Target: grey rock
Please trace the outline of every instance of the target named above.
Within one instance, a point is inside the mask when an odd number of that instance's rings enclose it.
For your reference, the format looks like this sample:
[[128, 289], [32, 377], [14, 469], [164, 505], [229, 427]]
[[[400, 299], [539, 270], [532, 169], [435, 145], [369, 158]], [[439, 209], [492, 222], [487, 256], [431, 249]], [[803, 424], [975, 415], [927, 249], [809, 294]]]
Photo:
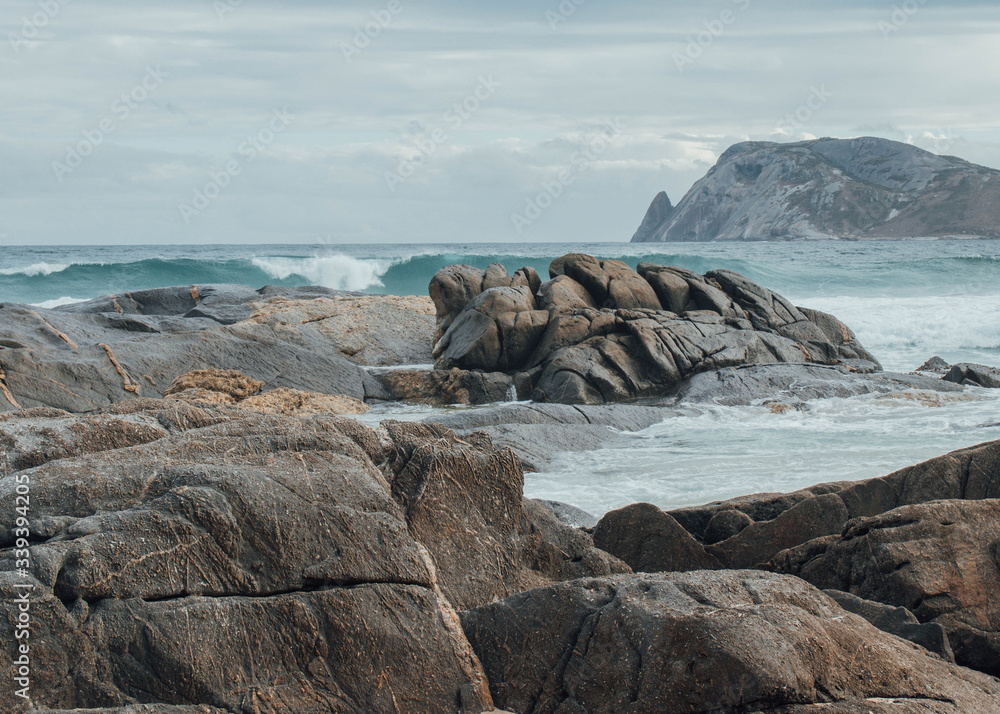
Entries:
[[745, 142], [731, 146], [671, 211], [658, 195], [631, 242], [748, 240], [860, 239], [963, 236], [996, 239], [1000, 220], [1000, 172], [953, 157], [938, 156], [908, 144], [872, 137], [852, 139], [818, 139], [793, 143]]
[[340, 355], [335, 341], [316, 323], [293, 325], [244, 320], [229, 325], [218, 310], [234, 318], [263, 305], [264, 298], [295, 300], [318, 292], [327, 297], [335, 292], [321, 289], [252, 290], [241, 286], [188, 286], [121, 294], [52, 310], [8, 303], [0, 306], [0, 330], [8, 339], [0, 351], [0, 412], [36, 407], [49, 407], [74, 412], [91, 411], [138, 397], [160, 397], [175, 378], [193, 370], [209, 368], [235, 369], [272, 387], [283, 387], [328, 394], [341, 394], [359, 399], [388, 398], [388, 394], [374, 377]]
[[[906, 505], [874, 516], [856, 518], [847, 523], [842, 533], [777, 554], [772, 562], [776, 571], [794, 574], [820, 587], [842, 590], [870, 600], [910, 610], [921, 623], [935, 623], [946, 630], [958, 665], [981, 668], [996, 673], [1000, 639], [1000, 610], [995, 597], [1000, 588], [1000, 565], [996, 557], [996, 545], [1000, 540], [1000, 501], [995, 499], [969, 500], [949, 499]], [[992, 658], [982, 654], [992, 650]]]
[[[453, 602], [469, 608], [558, 580], [629, 572], [626, 565], [594, 547], [589, 534], [563, 524], [547, 507], [522, 499], [522, 471], [510, 450], [496, 448], [484, 434], [462, 439], [441, 426], [387, 423], [380, 433], [344, 418], [263, 416], [228, 407], [196, 407], [171, 400], [135, 399], [86, 417], [46, 409], [0, 417], [0, 437], [10, 442], [0, 496], [12, 501], [20, 479], [31, 482], [32, 689], [34, 710], [93, 708], [133, 712], [240, 711], [249, 706], [259, 712], [477, 712], [493, 710], [483, 672], [461, 630]], [[0, 514], [0, 622], [12, 630], [17, 616], [17, 586], [26, 580], [14, 574], [15, 510]], [[0, 669], [10, 670], [13, 650], [0, 651]]]
[[606, 446], [616, 438], [618, 433], [639, 431], [673, 416], [677, 413], [664, 408], [633, 405], [570, 405], [539, 403], [525, 404], [510, 404], [465, 411], [427, 420], [445, 425], [463, 434], [468, 434], [478, 430], [486, 431], [497, 444], [510, 447], [516, 452], [525, 470], [542, 472], [557, 452], [588, 451]]
[[960, 363], [953, 366], [942, 379], [946, 381], [958, 384], [991, 388], [1000, 388], [1000, 370], [984, 365]]
[[666, 193], [662, 191], [655, 196], [648, 209], [641, 224], [632, 238], [630, 242], [647, 242], [658, 227], [668, 220], [674, 211], [674, 207]]
[[917, 371], [926, 372], [937, 372], [942, 373], [946, 372], [950, 369], [951, 365], [940, 357], [935, 356], [927, 360], [924, 364], [917, 368]]
[[802, 404], [810, 400], [836, 397], [843, 398], [873, 393], [889, 394], [906, 393], [916, 390], [944, 394], [963, 392], [962, 388], [926, 375], [871, 371], [851, 365], [778, 364], [735, 367], [697, 374], [684, 381], [670, 399], [663, 400], [663, 404], [696, 403], [708, 403], [732, 406], [765, 403]]

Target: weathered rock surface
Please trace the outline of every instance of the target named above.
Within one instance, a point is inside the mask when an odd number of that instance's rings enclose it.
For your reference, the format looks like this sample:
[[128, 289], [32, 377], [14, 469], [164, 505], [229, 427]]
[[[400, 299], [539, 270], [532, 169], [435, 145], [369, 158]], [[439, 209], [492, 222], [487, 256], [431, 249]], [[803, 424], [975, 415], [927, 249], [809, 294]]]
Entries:
[[[74, 412], [89, 411], [137, 397], [161, 397], [175, 378], [197, 369], [235, 369], [269, 387], [285, 387], [307, 392], [346, 395], [360, 400], [389, 397], [379, 381], [348, 359], [427, 361], [426, 347], [432, 331], [426, 303], [418, 300], [400, 306], [397, 298], [353, 297], [320, 288], [263, 288], [257, 292], [246, 287], [202, 285], [128, 293], [49, 310], [7, 303], [0, 306], [0, 411], [47, 406]], [[372, 318], [369, 328], [351, 325]]]
[[653, 202], [631, 242], [788, 240], [861, 238], [962, 237], [997, 238], [1000, 217], [1000, 172], [953, 157], [939, 156], [905, 143], [872, 137], [849, 139], [825, 138], [793, 143], [745, 142], [732, 145], [705, 176], [697, 182], [674, 208], [662, 192]]
[[828, 589], [823, 591], [838, 603], [844, 609], [862, 617], [879, 629], [915, 643], [951, 662], [955, 660], [945, 629], [937, 623], [921, 623], [912, 612], [903, 607], [895, 607], [864, 599], [843, 591]]
[[[472, 608], [522, 589], [568, 578], [627, 572], [626, 566], [595, 547], [587, 533], [562, 524], [548, 508], [522, 498], [520, 466], [511, 451], [495, 448], [485, 434], [461, 440], [442, 426], [388, 423], [384, 431], [373, 431], [352, 420], [329, 416], [291, 418], [257, 414], [229, 405], [197, 405], [175, 400], [135, 399], [85, 418], [47, 409], [3, 417], [1, 424], [5, 458], [0, 497], [12, 503], [18, 480], [31, 483], [30, 579], [14, 575], [15, 511], [0, 513], [0, 627], [14, 631], [18, 587], [31, 583], [33, 702], [36, 708], [115, 707], [150, 704], [266, 712], [479, 712], [493, 709], [482, 670], [462, 632], [453, 603]], [[7, 690], [3, 711], [22, 711]], [[8, 672], [13, 655], [0, 651], [0, 669]]]
[[462, 614], [462, 625], [486, 672], [495, 703], [513, 711], [593, 714], [626, 711], [636, 713], [738, 711], [773, 712], [1000, 712], [1000, 681], [940, 660], [919, 647], [879, 631], [860, 617], [845, 612], [828, 596], [797, 579], [759, 572], [730, 571], [658, 575], [632, 575], [574, 581], [524, 593]]
[[937, 623], [948, 632], [956, 662], [1000, 676], [1000, 520], [1000, 499], [979, 500], [944, 500], [905, 506], [875, 516], [852, 519], [841, 534], [803, 544], [775, 556], [772, 567], [781, 572], [792, 573], [822, 587], [847, 591], [862, 598], [909, 609], [921, 623]]
[[533, 291], [529, 284], [485, 288], [476, 293], [469, 285], [486, 285], [486, 272], [455, 265], [438, 272], [429, 288], [437, 309], [439, 338], [434, 347], [437, 368], [509, 373], [530, 384], [535, 401], [592, 404], [671, 396], [685, 379], [697, 374], [734, 366], [801, 362], [830, 365], [859, 360], [877, 369], [877, 362], [858, 342], [849, 329], [832, 316], [795, 307], [785, 299], [731, 271], [713, 271], [703, 276], [675, 267], [641, 264], [637, 273], [623, 263], [573, 253], [552, 262], [551, 279]]
[[374, 366], [428, 364], [433, 361], [431, 354], [435, 324], [433, 302], [425, 296], [352, 295], [308, 300], [274, 298], [259, 306], [247, 318], [248, 322], [271, 326], [279, 335], [287, 331], [292, 342], [305, 325], [329, 341], [331, 348], [356, 364]]

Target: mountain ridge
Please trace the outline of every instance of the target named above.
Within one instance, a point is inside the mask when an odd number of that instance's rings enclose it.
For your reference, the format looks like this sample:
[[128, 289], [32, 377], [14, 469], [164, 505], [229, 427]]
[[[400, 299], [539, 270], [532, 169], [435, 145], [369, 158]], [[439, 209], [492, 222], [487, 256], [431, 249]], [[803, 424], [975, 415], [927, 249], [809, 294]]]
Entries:
[[663, 191], [655, 198], [631, 242], [644, 242], [940, 238], [953, 237], [1000, 238], [1000, 172], [953, 156], [941, 156], [904, 143], [872, 137], [848, 139], [825, 138], [785, 144], [755, 141], [738, 143], [728, 148], [706, 175], [695, 184], [675, 207]]

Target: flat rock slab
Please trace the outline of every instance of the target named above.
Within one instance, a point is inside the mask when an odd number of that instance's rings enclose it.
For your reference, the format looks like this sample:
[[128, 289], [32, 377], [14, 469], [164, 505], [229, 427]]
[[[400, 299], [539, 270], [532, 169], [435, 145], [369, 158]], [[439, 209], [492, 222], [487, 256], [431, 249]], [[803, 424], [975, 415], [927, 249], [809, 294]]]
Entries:
[[429, 346], [433, 331], [432, 306], [426, 299], [352, 295], [318, 288], [251, 288], [227, 285], [195, 285], [122, 294], [49, 310], [10, 303], [0, 304], [0, 412], [33, 407], [52, 407], [74, 412], [90, 411], [139, 397], [161, 397], [175, 378], [194, 370], [210, 368], [238, 370], [269, 388], [279, 387], [365, 399], [390, 397], [380, 382], [358, 365], [424, 363], [430, 361]]

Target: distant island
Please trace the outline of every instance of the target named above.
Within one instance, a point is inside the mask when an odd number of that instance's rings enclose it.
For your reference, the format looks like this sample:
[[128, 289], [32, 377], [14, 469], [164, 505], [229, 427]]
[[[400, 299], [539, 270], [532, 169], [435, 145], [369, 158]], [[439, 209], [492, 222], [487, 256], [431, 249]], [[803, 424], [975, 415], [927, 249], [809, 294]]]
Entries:
[[649, 242], [941, 238], [1000, 238], [1000, 171], [948, 156], [940, 156], [905, 143], [871, 137], [849, 139], [826, 138], [794, 143], [745, 142], [732, 145], [702, 179], [696, 182], [675, 208], [664, 191], [656, 195], [631, 243]]

